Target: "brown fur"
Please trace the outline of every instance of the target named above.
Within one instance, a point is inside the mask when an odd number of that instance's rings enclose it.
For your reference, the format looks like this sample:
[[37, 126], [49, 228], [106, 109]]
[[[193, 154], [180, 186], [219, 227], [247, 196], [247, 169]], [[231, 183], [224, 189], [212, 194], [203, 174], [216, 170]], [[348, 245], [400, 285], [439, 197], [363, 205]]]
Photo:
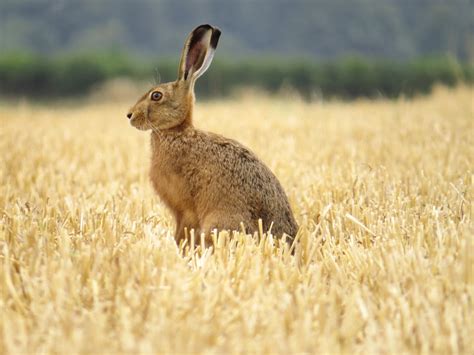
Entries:
[[[264, 230], [268, 229], [273, 222], [272, 233], [280, 237], [283, 233], [295, 237], [298, 228], [285, 193], [277, 178], [252, 152], [237, 142], [219, 135], [198, 130], [194, 128], [192, 120], [194, 101], [194, 82], [204, 71], [199, 70], [206, 65], [208, 51], [214, 50], [210, 44], [213, 40], [216, 46], [220, 31], [208, 25], [203, 25], [194, 30], [186, 41], [180, 66], [178, 81], [158, 85], [143, 96], [130, 111], [132, 125], [139, 129], [152, 130], [151, 137], [152, 159], [150, 173], [150, 178], [156, 192], [173, 213], [176, 220], [176, 230], [175, 237], [178, 242], [183, 239], [185, 228], [208, 234], [213, 229], [239, 230], [242, 222], [250, 233], [258, 229], [258, 219], [262, 219]], [[151, 96], [156, 90], [164, 94], [160, 101], [152, 101]], [[199, 58], [198, 67], [193, 67], [193, 58]], [[194, 33], [199, 33], [199, 39], [193, 38]], [[187, 56], [188, 51], [192, 52], [192, 58]], [[193, 48], [189, 48], [190, 43], [196, 44]]]

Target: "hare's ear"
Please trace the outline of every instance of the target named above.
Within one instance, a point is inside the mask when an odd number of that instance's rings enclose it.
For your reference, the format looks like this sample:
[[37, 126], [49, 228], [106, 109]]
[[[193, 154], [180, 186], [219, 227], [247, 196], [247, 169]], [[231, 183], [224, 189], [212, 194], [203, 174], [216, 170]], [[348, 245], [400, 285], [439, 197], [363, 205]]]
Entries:
[[199, 26], [192, 31], [185, 42], [179, 67], [178, 80], [189, 81], [191, 84], [207, 70], [213, 58], [221, 32], [218, 28], [206, 24]]

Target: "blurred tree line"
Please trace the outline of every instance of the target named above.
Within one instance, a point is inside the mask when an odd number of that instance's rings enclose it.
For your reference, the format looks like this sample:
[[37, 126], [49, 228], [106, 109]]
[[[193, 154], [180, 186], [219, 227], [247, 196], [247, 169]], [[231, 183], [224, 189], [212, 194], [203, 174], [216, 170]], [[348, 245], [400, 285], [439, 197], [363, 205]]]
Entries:
[[0, 52], [19, 51], [23, 50], [46, 54], [65, 52], [108, 50], [120, 50], [135, 55], [158, 56], [178, 54], [187, 33], [197, 24], [209, 22], [222, 28], [223, 36], [219, 51], [228, 55], [273, 54], [292, 56], [308, 56], [312, 58], [331, 58], [357, 54], [367, 57], [380, 57], [396, 59], [408, 59], [421, 56], [447, 53], [463, 61], [474, 59], [474, 6], [472, 0], [242, 0], [231, 1], [211, 0], [191, 0], [187, 1], [161, 0], [0, 0]]
[[345, 97], [410, 95], [427, 91], [436, 83], [454, 85], [461, 81], [473, 83], [474, 43], [473, 0], [244, 0], [234, 1], [202, 0], [177, 1], [172, 0], [0, 0], [0, 96], [58, 97], [85, 94], [96, 85], [118, 76], [151, 80], [158, 73], [162, 81], [174, 80], [180, 52], [185, 38], [195, 25], [208, 22], [219, 26], [223, 32], [216, 57], [209, 71], [198, 83], [197, 90], [200, 95], [227, 95], [238, 86], [255, 86], [274, 93], [282, 87], [291, 87], [307, 97], [316, 94]]

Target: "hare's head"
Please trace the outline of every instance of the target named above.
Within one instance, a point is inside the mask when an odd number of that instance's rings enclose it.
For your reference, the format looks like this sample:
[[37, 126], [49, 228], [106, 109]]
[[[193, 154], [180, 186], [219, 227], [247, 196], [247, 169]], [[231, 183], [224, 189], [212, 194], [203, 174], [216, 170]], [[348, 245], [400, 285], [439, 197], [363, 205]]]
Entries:
[[130, 120], [131, 125], [141, 130], [164, 130], [173, 128], [185, 124], [191, 124], [193, 104], [194, 104], [194, 86], [196, 79], [200, 77], [208, 68], [212, 60], [221, 33], [219, 29], [206, 24], [199, 26], [192, 31], [185, 42], [179, 67], [178, 75], [178, 79], [173, 82], [161, 84], [146, 92], [130, 110], [127, 116]]

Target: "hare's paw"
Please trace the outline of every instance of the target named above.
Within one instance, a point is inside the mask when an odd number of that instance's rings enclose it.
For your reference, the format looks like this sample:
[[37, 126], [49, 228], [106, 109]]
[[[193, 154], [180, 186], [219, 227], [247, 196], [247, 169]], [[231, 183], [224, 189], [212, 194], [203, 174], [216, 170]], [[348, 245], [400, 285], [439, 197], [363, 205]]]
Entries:
[[204, 219], [201, 224], [201, 230], [207, 234], [209, 234], [216, 229], [219, 230], [241, 231], [241, 226], [243, 225], [247, 228], [252, 227], [248, 224], [251, 224], [250, 216], [247, 216], [243, 213], [227, 211], [213, 211], [207, 215]]

